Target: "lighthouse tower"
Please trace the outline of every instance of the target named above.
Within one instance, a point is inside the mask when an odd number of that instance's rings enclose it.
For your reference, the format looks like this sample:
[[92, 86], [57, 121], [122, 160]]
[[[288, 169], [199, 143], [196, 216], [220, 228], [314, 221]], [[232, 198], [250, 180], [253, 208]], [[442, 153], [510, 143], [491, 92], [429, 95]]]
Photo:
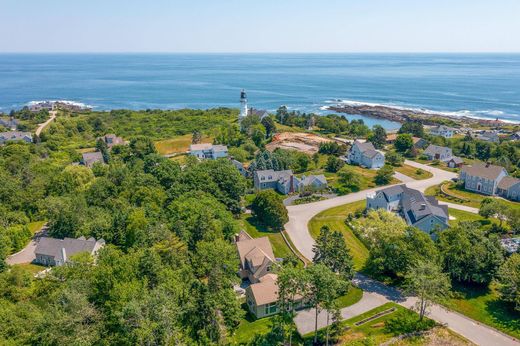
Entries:
[[240, 121], [248, 115], [248, 114], [247, 95], [244, 89], [241, 90], [240, 101], [241, 106], [240, 110], [239, 121]]

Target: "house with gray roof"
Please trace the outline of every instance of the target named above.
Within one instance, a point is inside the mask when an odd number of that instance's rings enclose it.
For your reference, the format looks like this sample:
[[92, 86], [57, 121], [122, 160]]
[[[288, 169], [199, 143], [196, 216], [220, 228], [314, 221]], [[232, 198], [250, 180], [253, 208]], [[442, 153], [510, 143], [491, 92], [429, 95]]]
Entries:
[[70, 257], [82, 253], [87, 253], [94, 256], [105, 244], [105, 240], [101, 239], [97, 240], [93, 238], [86, 239], [84, 236], [76, 239], [70, 238], [59, 239], [47, 237], [41, 237], [39, 240], [35, 250], [35, 255], [36, 257], [35, 262], [45, 266], [60, 266], [70, 261]]
[[426, 148], [426, 149], [423, 154], [429, 159], [427, 160], [439, 160], [444, 162], [448, 161], [453, 157], [452, 150], [451, 148], [439, 146], [431, 144]]
[[6, 132], [1, 132], [0, 135], [0, 144], [3, 144], [8, 141], [23, 141], [28, 143], [32, 143], [33, 142], [33, 138], [32, 133], [28, 132], [14, 131], [10, 131]]
[[0, 126], [2, 126], [6, 128], [7, 129], [14, 131], [16, 130], [19, 123], [18, 120], [11, 117], [10, 118], [0, 117]]
[[254, 188], [257, 190], [273, 189], [283, 194], [287, 194], [291, 193], [295, 191], [295, 178], [292, 171], [293, 170], [275, 171], [271, 169], [267, 170], [255, 171], [253, 175], [254, 184]]
[[520, 201], [520, 179], [508, 176], [504, 176], [500, 181], [497, 186], [497, 195], [501, 196], [501, 197], [515, 201]]
[[501, 180], [508, 175], [506, 170], [504, 167], [482, 163], [474, 163], [476, 164], [462, 166], [459, 176], [460, 181], [464, 181], [464, 189], [487, 195], [496, 195], [498, 186]]
[[89, 152], [87, 153], [83, 153], [82, 155], [81, 164], [82, 164], [90, 168], [92, 168], [96, 162], [97, 163], [103, 164], [105, 163], [103, 155], [101, 152]]
[[308, 190], [313, 191], [318, 191], [326, 189], [328, 185], [325, 175], [311, 175], [307, 176], [303, 175], [299, 178], [295, 177], [294, 179], [295, 185], [295, 190], [300, 191]]
[[359, 165], [364, 167], [377, 169], [383, 167], [385, 163], [385, 157], [383, 153], [379, 151], [377, 151], [371, 142], [361, 142], [356, 139], [352, 145], [347, 154], [347, 163], [352, 164]]
[[499, 137], [497, 133], [493, 131], [482, 131], [484, 132], [474, 134], [476, 135], [473, 137], [478, 140], [490, 142], [494, 143], [498, 143], [500, 141]]
[[269, 116], [269, 115], [268, 111], [264, 110], [260, 110], [253, 108], [249, 108], [248, 111], [248, 115], [253, 115], [258, 117], [261, 119], [262, 119], [267, 116]]
[[451, 168], [459, 168], [464, 164], [464, 160], [462, 158], [455, 156], [454, 156], [449, 160], [447, 162], [447, 166]]
[[210, 159], [214, 160], [219, 158], [223, 158], [228, 156], [228, 149], [226, 145], [219, 145], [208, 143], [201, 143], [199, 144], [194, 144], [190, 145], [190, 149], [189, 151], [190, 155], [195, 156], [200, 159]]
[[456, 129], [448, 127], [444, 125], [439, 125], [441, 126], [436, 126], [429, 129], [429, 134], [437, 136], [441, 136], [445, 138], [452, 138], [454, 133], [456, 132]]
[[405, 219], [406, 223], [411, 226], [415, 227], [433, 236], [433, 232], [439, 230], [443, 230], [449, 227], [449, 223], [448, 207], [445, 205], [439, 205], [438, 201], [432, 196], [425, 196], [420, 191], [408, 188], [404, 183], [403, 185], [393, 186], [368, 194], [366, 202], [367, 209], [384, 209], [391, 212], [395, 212]]
[[114, 134], [107, 134], [103, 136], [98, 138], [98, 140], [100, 140], [104, 142], [110, 150], [113, 146], [118, 145], [125, 145], [125, 140], [124, 142], [123, 138], [119, 137]]

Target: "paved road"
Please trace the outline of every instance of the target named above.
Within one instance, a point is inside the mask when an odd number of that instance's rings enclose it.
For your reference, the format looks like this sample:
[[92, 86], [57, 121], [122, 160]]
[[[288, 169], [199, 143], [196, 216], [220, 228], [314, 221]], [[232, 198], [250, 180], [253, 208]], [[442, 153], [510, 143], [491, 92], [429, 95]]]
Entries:
[[39, 125], [35, 132], [37, 136], [41, 136], [40, 135], [44, 128], [50, 124], [56, 117], [57, 113], [57, 111], [49, 111], [50, 117], [48, 120], [41, 124], [39, 124]]
[[31, 263], [35, 258], [35, 250], [37, 245], [40, 238], [46, 234], [46, 227], [44, 226], [41, 231], [37, 232], [26, 247], [20, 251], [12, 255], [7, 257], [6, 263], [10, 265], [18, 264]]
[[[322, 211], [335, 207], [365, 199], [367, 194], [381, 188], [375, 188], [331, 199], [308, 204], [287, 207], [290, 221], [284, 226], [295, 246], [306, 258], [313, 259], [312, 247], [315, 243], [308, 230], [308, 223], [316, 215]], [[431, 306], [429, 317], [447, 326], [458, 334], [479, 345], [514, 345], [519, 346], [520, 342], [493, 329], [457, 313], [449, 311], [438, 305]], [[346, 319], [370, 310], [387, 302], [392, 301], [410, 309], [415, 303], [417, 298], [411, 297], [404, 298], [395, 288], [389, 287], [362, 275], [358, 274], [353, 282], [365, 291], [361, 301], [349, 307], [342, 309], [342, 317]], [[406, 160], [406, 164], [429, 171], [433, 174], [433, 178], [404, 182], [408, 187], [423, 191], [430, 186], [437, 185], [444, 181], [454, 178], [456, 174], [433, 167]], [[314, 313], [312, 309], [299, 312], [295, 318], [295, 322], [299, 331], [304, 334], [314, 330]], [[450, 207], [475, 213], [478, 209], [444, 202]], [[319, 328], [326, 326], [326, 313], [322, 312], [319, 316], [318, 321]]]

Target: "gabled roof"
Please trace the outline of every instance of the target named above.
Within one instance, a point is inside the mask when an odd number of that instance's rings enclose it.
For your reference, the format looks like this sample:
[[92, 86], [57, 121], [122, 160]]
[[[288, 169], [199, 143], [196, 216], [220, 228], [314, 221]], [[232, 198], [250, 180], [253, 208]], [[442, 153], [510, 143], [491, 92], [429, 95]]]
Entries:
[[101, 246], [106, 242], [102, 239], [97, 241], [93, 238], [86, 239], [83, 237], [77, 239], [69, 238], [59, 239], [47, 237], [42, 237], [38, 242], [34, 254], [50, 256], [56, 258], [62, 258], [62, 249], [65, 249], [66, 255], [70, 257], [75, 254], [82, 252], [87, 252], [91, 255], [96, 249], [96, 245]]
[[425, 197], [420, 191], [403, 186], [402, 207], [404, 212], [410, 219], [412, 225], [413, 225], [430, 215], [436, 216], [443, 219], [447, 222], [449, 218], [448, 211], [448, 207], [445, 205], [439, 205], [437, 200], [432, 196]]
[[268, 274], [263, 276], [258, 283], [250, 285], [247, 289], [251, 292], [253, 298], [257, 306], [263, 305], [276, 302], [278, 298], [277, 274]]
[[375, 151], [375, 148], [371, 142], [367, 142], [369, 141], [363, 143], [357, 140], [353, 143], [353, 146], [357, 146], [362, 153], [364, 153], [369, 150]]
[[446, 152], [451, 152], [451, 149], [447, 147], [438, 146], [436, 145], [430, 144], [423, 153], [428, 154], [434, 155], [437, 154], [442, 154]]
[[372, 159], [373, 158], [379, 154], [383, 155], [381, 153], [376, 150], [372, 150], [370, 149], [363, 152], [364, 157], [365, 156]]
[[376, 193], [382, 193], [387, 201], [390, 201], [391, 197], [395, 196], [401, 193], [403, 193], [404, 189], [403, 191], [404, 184], [402, 185], [392, 186], [387, 188], [376, 191]]
[[457, 164], [459, 164], [464, 163], [463, 159], [459, 157], [455, 156], [453, 156], [448, 162], [452, 161]]
[[[236, 243], [239, 256], [242, 267], [245, 268], [245, 263], [246, 259], [250, 260], [258, 261], [259, 256], [268, 257], [270, 261], [275, 262], [275, 257], [272, 248], [271, 244], [268, 237], [262, 237], [260, 238], [248, 239], [239, 241]], [[259, 263], [262, 264], [262, 262]]]
[[496, 180], [501, 173], [506, 171], [504, 167], [488, 164], [476, 163], [470, 166], [468, 165], [461, 167], [461, 172], [465, 172], [467, 175], [479, 177], [492, 180]]
[[[263, 170], [255, 171], [255, 176], [257, 176], [258, 180], [262, 181], [263, 182], [269, 182], [283, 180], [288, 180], [293, 174], [292, 170], [275, 171], [271, 169], [267, 170]], [[264, 180], [261, 179], [264, 178]]]
[[503, 177], [498, 184], [498, 188], [503, 190], [507, 190], [515, 185], [520, 183], [520, 179], [508, 176]]
[[312, 175], [306, 176], [304, 175], [299, 179], [301, 184], [305, 186], [307, 186], [311, 185], [316, 181], [323, 185], [327, 185], [328, 184], [325, 176], [323, 175]]
[[93, 165], [93, 164], [97, 162], [101, 163], [105, 163], [104, 162], [103, 154], [100, 152], [91, 152], [87, 153], [83, 153], [82, 156], [82, 160], [85, 165], [89, 167]]
[[28, 132], [14, 131], [9, 131], [7, 132], [1, 132], [0, 135], [0, 140], [6, 141], [11, 140], [22, 140], [26, 138], [31, 140], [32, 142], [32, 133]]

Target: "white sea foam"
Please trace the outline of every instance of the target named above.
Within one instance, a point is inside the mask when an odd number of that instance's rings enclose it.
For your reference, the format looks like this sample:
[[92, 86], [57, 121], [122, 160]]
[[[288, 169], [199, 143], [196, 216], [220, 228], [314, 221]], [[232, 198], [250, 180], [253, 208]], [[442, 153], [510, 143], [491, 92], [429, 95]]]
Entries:
[[[385, 107], [400, 110], [406, 110], [420, 112], [433, 115], [440, 115], [461, 117], [465, 116], [471, 118], [487, 120], [494, 120], [504, 115], [505, 113], [499, 110], [491, 110], [473, 111], [469, 110], [449, 111], [437, 111], [428, 109], [413, 107], [405, 107], [389, 103], [387, 104], [367, 102], [351, 100], [328, 100], [324, 102], [330, 104], [357, 106]], [[516, 121], [500, 118], [501, 121], [509, 123], [519, 123]], [[324, 106], [319, 109], [326, 109], [330, 106]], [[513, 115], [519, 117], [520, 115]]]
[[36, 101], [31, 101], [26, 104], [28, 106], [34, 105], [42, 103], [50, 103], [52, 104], [57, 103], [61, 103], [73, 106], [75, 106], [83, 108], [93, 108], [95, 107], [80, 102], [68, 100], [34, 100]]

